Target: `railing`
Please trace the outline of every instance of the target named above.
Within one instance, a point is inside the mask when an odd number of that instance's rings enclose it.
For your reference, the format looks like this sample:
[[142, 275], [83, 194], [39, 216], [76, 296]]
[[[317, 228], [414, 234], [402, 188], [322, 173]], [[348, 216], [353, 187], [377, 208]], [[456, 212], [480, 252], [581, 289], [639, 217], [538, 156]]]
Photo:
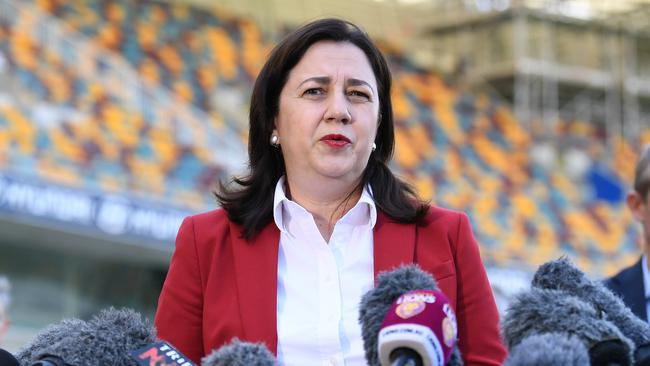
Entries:
[[212, 162], [223, 167], [231, 174], [242, 171], [245, 167], [246, 149], [235, 129], [227, 124], [218, 125], [211, 121], [211, 117], [196, 107], [182, 100], [170, 91], [159, 85], [155, 85], [143, 79], [130, 63], [121, 56], [100, 47], [86, 37], [63, 22], [42, 11], [29, 2], [22, 0], [0, 0], [0, 19], [14, 27], [20, 27], [41, 47], [57, 54], [65, 65], [77, 71], [79, 75], [87, 80], [97, 82], [104, 86], [108, 94], [128, 110], [140, 113], [146, 121], [172, 130], [178, 142], [183, 145], [201, 146], [212, 152]]

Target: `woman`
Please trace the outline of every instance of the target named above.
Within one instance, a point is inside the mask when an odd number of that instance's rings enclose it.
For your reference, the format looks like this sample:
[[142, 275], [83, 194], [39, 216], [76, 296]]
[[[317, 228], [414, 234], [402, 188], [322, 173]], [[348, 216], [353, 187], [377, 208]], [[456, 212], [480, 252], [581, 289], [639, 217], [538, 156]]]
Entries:
[[391, 80], [386, 61], [364, 32], [349, 22], [328, 18], [310, 23], [291, 34], [274, 49], [254, 85], [250, 111], [249, 176], [235, 179], [236, 188], [222, 186], [217, 196], [223, 208], [185, 219], [179, 231], [175, 251], [161, 296], [155, 321], [160, 337], [172, 343], [194, 361], [236, 337], [248, 341], [263, 341], [284, 365], [332, 364], [365, 365], [358, 321], [358, 304], [361, 296], [372, 287], [377, 273], [414, 261], [434, 276], [455, 307], [459, 325], [459, 346], [466, 364], [500, 364], [506, 356], [498, 331], [498, 316], [493, 297], [466, 215], [426, 205], [419, 201], [410, 187], [395, 177], [386, 166], [394, 149], [394, 128], [390, 96]]

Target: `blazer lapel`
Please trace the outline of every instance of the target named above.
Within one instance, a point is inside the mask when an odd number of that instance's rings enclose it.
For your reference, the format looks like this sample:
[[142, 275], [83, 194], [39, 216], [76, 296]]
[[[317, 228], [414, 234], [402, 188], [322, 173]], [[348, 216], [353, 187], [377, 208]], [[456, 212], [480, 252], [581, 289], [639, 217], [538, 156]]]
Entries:
[[374, 228], [373, 239], [374, 274], [375, 280], [380, 272], [391, 270], [403, 264], [408, 264], [413, 263], [415, 258], [416, 228], [416, 224], [403, 224], [394, 222], [385, 214], [381, 210], [377, 210], [377, 221]]
[[272, 353], [277, 354], [277, 269], [280, 232], [273, 223], [269, 224], [256, 236], [252, 242], [248, 242], [240, 236], [241, 231], [239, 227], [231, 223], [231, 227], [237, 290], [245, 340], [256, 342], [263, 341]]

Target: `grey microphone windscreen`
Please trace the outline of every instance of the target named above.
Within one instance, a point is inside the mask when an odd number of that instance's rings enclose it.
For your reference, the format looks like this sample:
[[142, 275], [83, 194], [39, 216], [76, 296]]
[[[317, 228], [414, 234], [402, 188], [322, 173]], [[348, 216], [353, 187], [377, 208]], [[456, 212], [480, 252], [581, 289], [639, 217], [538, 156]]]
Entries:
[[509, 355], [503, 366], [579, 366], [590, 365], [589, 355], [584, 345], [577, 337], [562, 333], [551, 332], [553, 333], [536, 334], [526, 338], [510, 350]]
[[636, 346], [650, 344], [650, 325], [636, 316], [620, 299], [599, 282], [590, 279], [567, 258], [562, 258], [548, 262], [539, 267], [534, 276], [532, 282], [533, 287], [562, 290], [580, 298], [605, 312], [609, 320], [617, 326]]
[[85, 321], [78, 319], [64, 319], [60, 323], [51, 325], [42, 330], [27, 344], [20, 349], [17, 354], [16, 357], [22, 365], [29, 365], [34, 362], [41, 351], [46, 348], [66, 337], [75, 337], [88, 325]]
[[221, 347], [202, 359], [201, 366], [275, 366], [277, 363], [272, 353], [268, 350], [266, 346], [261, 343], [254, 343], [244, 342], [234, 338], [230, 343]]
[[132, 366], [137, 365], [130, 355], [131, 351], [154, 342], [156, 338], [155, 331], [151, 323], [133, 310], [108, 308], [102, 311], [86, 322], [79, 320], [66, 320], [56, 325], [49, 327], [36, 336], [34, 340], [19, 353], [19, 359], [23, 365], [29, 365], [41, 358], [48, 355], [59, 357], [68, 364], [90, 366], [110, 365], [117, 366]]
[[609, 360], [613, 358], [620, 360], [619, 364], [624, 365], [631, 364], [634, 345], [616, 326], [605, 318], [590, 304], [563, 291], [532, 288], [530, 291], [518, 294], [511, 302], [503, 317], [502, 326], [502, 332], [507, 346], [511, 350], [528, 337], [536, 334], [553, 333], [571, 334], [580, 339], [588, 350], [593, 362], [605, 359]]

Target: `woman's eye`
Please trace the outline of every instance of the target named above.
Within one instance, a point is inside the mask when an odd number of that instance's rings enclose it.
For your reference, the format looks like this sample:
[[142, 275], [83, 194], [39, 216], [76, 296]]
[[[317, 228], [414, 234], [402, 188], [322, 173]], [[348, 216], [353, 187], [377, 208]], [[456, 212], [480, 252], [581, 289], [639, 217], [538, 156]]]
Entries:
[[367, 93], [360, 91], [353, 90], [355, 91], [349, 91], [348, 95], [352, 97], [365, 99], [366, 100], [370, 100], [370, 96]]
[[324, 90], [321, 88], [311, 88], [309, 89], [308, 89], [302, 94], [307, 95], [311, 95], [313, 96], [320, 95], [324, 94]]

